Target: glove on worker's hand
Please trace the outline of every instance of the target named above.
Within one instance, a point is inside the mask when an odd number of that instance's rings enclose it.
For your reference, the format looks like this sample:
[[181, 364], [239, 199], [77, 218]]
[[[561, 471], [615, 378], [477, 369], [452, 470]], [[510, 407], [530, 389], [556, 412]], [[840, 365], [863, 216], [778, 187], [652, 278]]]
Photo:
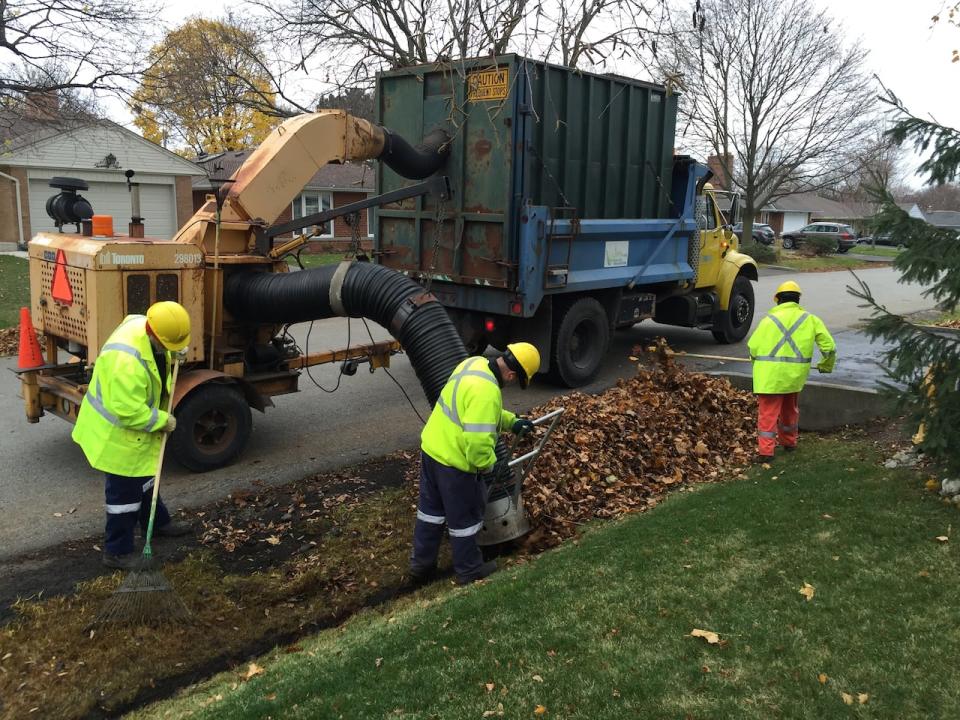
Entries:
[[166, 423], [163, 429], [163, 432], [168, 433], [172, 433], [176, 428], [176, 419], [171, 412], [168, 416]]
[[533, 431], [534, 427], [535, 427], [532, 421], [524, 418], [517, 418], [514, 422], [511, 429], [514, 434], [519, 435], [526, 434]]
[[823, 374], [827, 374], [832, 373], [836, 364], [836, 353], [830, 353], [825, 355], [817, 365], [818, 371]]

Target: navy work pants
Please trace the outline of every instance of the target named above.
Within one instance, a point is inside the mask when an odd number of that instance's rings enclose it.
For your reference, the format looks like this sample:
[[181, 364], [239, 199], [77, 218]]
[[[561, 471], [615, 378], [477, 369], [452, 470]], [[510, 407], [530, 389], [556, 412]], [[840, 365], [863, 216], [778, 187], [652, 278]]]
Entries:
[[[120, 555], [134, 552], [134, 529], [138, 521], [145, 533], [148, 521], [154, 480], [153, 476], [143, 477], [126, 477], [105, 473], [106, 477], [105, 489], [106, 509], [105, 549], [109, 554]], [[170, 523], [170, 516], [162, 500], [158, 498], [154, 527], [157, 528]]]
[[486, 501], [485, 484], [477, 475], [441, 464], [422, 451], [417, 516], [411, 560], [411, 571], [421, 572], [431, 569], [436, 565], [444, 524], [448, 525], [454, 569], [460, 579], [471, 579], [482, 564], [482, 556], [476, 541], [476, 536], [483, 524]]

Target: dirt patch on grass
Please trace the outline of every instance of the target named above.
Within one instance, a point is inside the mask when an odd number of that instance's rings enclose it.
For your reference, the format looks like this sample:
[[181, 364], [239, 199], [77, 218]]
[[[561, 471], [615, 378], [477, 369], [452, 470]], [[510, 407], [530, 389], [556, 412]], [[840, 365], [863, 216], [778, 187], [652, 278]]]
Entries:
[[98, 610], [120, 581], [120, 573], [104, 575], [94, 537], [22, 558], [17, 567], [3, 577], [3, 606], [7, 623], [0, 632], [0, 717], [114, 717], [134, 707], [166, 695], [182, 685], [227, 668], [276, 645], [342, 622], [360, 609], [386, 601], [406, 589], [404, 574], [415, 500], [416, 458], [410, 454], [399, 455], [277, 488], [257, 486], [209, 506], [185, 513], [198, 529], [195, 539], [157, 547], [166, 562], [163, 570], [195, 616], [189, 626], [160, 628], [87, 628]]

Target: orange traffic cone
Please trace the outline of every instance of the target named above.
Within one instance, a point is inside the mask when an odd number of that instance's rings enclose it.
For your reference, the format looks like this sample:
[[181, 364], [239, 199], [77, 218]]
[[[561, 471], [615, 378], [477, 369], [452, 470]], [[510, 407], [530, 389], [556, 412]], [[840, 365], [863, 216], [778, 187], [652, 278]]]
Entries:
[[38, 338], [30, 317], [29, 309], [23, 306], [20, 310], [18, 372], [37, 368], [45, 364]]

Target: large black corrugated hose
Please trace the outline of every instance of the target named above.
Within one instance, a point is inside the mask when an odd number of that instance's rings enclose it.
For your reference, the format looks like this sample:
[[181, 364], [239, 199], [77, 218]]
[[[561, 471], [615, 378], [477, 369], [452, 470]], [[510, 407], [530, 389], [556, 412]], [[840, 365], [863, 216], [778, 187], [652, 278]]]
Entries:
[[[339, 315], [368, 318], [387, 328], [401, 344], [407, 354], [429, 403], [433, 407], [452, 372], [468, 355], [459, 334], [441, 304], [433, 300], [424, 300], [424, 289], [405, 275], [388, 268], [364, 262], [351, 262], [290, 273], [235, 273], [226, 281], [224, 303], [233, 316], [252, 323], [295, 323], [327, 318]], [[502, 460], [508, 453], [503, 441], [497, 443], [497, 456]], [[509, 474], [505, 463], [501, 463], [503, 479]], [[341, 307], [335, 308], [338, 299]]]

